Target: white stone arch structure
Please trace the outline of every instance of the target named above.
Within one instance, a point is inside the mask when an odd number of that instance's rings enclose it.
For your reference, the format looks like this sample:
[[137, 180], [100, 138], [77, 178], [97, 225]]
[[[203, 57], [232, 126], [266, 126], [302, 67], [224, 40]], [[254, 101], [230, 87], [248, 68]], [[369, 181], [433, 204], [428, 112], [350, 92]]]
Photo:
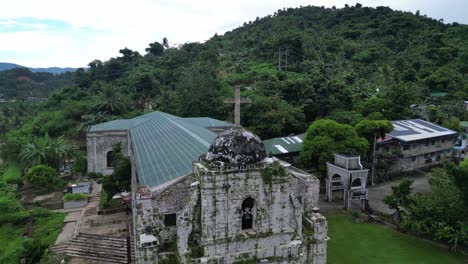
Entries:
[[343, 199], [345, 208], [351, 208], [351, 200], [361, 200], [361, 208], [366, 210], [367, 200], [367, 182], [368, 170], [363, 168], [360, 162], [360, 156], [347, 156], [335, 154], [334, 163], [327, 163], [326, 193], [328, 202], [332, 202], [332, 196], [333, 192], [339, 191], [343, 193]]

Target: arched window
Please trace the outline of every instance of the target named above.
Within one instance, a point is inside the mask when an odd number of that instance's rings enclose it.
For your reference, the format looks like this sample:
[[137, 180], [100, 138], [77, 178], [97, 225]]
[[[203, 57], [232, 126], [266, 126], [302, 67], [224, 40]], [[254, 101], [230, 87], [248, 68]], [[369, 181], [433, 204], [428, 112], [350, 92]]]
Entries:
[[254, 210], [255, 202], [253, 198], [249, 197], [242, 202], [242, 230], [244, 230], [253, 229], [254, 225], [254, 220], [255, 214]]
[[112, 149], [111, 151], [107, 152], [106, 157], [106, 166], [109, 167], [113, 167], [114, 165], [114, 157]]
[[361, 187], [362, 185], [361, 179], [359, 178], [355, 178], [352, 182], [351, 187]]
[[341, 176], [337, 174], [334, 174], [331, 179], [332, 183], [332, 186], [341, 186], [342, 184], [341, 180]]

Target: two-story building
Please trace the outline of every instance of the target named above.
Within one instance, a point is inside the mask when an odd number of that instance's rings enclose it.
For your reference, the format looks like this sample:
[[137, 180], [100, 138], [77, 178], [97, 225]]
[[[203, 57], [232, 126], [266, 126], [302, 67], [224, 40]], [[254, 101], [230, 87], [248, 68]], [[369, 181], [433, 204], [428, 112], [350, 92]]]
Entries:
[[393, 125], [394, 129], [383, 138], [378, 140], [376, 154], [382, 159], [394, 155], [388, 173], [395, 173], [412, 171], [436, 165], [444, 158], [451, 158], [453, 145], [457, 137], [457, 132], [451, 130], [420, 119], [412, 119], [408, 120], [390, 121]]

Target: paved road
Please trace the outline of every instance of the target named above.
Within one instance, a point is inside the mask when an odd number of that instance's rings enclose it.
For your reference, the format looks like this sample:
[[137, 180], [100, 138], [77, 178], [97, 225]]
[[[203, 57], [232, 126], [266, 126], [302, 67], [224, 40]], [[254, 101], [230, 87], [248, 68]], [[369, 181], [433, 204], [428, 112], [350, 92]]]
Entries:
[[[368, 197], [369, 195], [369, 204], [372, 209], [382, 213], [390, 215], [396, 211], [389, 208], [383, 201], [384, 198], [392, 193], [391, 187], [399, 184], [403, 180], [401, 179], [399, 180], [389, 182], [369, 188]], [[412, 185], [412, 192], [425, 192], [429, 191], [428, 177], [425, 175], [421, 176], [411, 177], [410, 179], [414, 181]]]
[[[384, 198], [392, 193], [391, 187], [399, 184], [403, 180], [401, 179], [389, 182], [388, 182], [371, 187], [370, 186], [368, 195], [369, 199], [369, 204], [372, 209], [377, 212], [389, 215], [393, 214], [395, 210], [389, 208], [383, 201]], [[325, 194], [320, 195], [319, 206], [322, 212], [326, 214], [334, 214], [339, 213], [344, 209], [344, 205], [343, 200], [339, 199], [339, 197], [335, 197], [332, 203], [327, 202], [325, 199]], [[416, 176], [409, 178], [414, 181], [411, 187], [413, 192], [425, 192], [429, 191], [429, 187], [428, 180], [427, 176]], [[352, 206], [352, 210], [359, 210], [360, 206], [359, 201], [353, 201]]]

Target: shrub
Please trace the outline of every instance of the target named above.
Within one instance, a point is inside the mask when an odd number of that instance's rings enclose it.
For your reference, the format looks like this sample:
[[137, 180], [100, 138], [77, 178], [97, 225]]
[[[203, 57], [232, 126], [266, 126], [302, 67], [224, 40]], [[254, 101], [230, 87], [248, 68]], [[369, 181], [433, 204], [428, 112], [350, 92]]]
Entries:
[[88, 199], [88, 195], [82, 193], [78, 193], [72, 194], [73, 193], [68, 193], [64, 195], [63, 200], [66, 201], [75, 201], [86, 200]]
[[53, 168], [43, 165], [37, 165], [29, 169], [25, 176], [28, 181], [36, 186], [41, 189], [48, 190], [52, 189], [56, 186], [60, 184], [61, 182], [58, 178], [58, 173]]

